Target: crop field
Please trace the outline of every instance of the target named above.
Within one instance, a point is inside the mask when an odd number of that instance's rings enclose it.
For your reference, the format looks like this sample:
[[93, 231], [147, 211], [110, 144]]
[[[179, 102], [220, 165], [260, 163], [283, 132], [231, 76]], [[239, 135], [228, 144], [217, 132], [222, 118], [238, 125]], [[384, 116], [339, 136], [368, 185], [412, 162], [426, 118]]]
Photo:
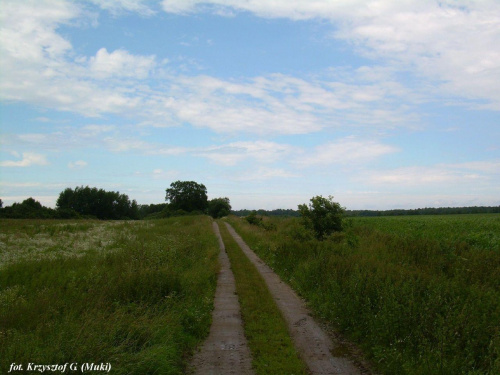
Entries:
[[316, 315], [359, 345], [376, 369], [385, 374], [499, 374], [500, 368], [500, 214], [479, 215], [414, 216], [365, 218], [351, 218], [344, 233], [331, 235], [326, 241], [315, 240], [300, 224], [300, 219], [264, 219], [264, 225], [256, 226], [235, 217], [228, 219], [246, 241], [283, 279], [287, 281], [306, 299]]
[[181, 374], [185, 372], [187, 359], [192, 351], [207, 335], [210, 325], [217, 270], [218, 243], [211, 229], [211, 221], [208, 217], [198, 216], [149, 221], [74, 221], [0, 220], [0, 373], [7, 373], [12, 363], [25, 366], [29, 363], [47, 364], [82, 363], [110, 363], [114, 374]]

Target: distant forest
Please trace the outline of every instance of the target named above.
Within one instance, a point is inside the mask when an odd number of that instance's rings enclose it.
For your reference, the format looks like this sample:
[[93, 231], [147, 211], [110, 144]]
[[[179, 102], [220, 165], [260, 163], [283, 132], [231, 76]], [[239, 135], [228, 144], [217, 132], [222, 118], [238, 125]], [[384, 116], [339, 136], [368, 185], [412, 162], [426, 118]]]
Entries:
[[[489, 207], [483, 206], [476, 206], [472, 207], [451, 207], [429, 208], [407, 209], [377, 210], [347, 210], [345, 215], [353, 217], [356, 216], [361, 217], [392, 216], [415, 215], [434, 215], [457, 214], [468, 214], [491, 213], [500, 213], [500, 206]], [[231, 211], [231, 213], [237, 216], [246, 216], [255, 211], [256, 215], [266, 216], [299, 217], [300, 215], [299, 211], [290, 209], [265, 210], [261, 209], [257, 210], [252, 210], [245, 209], [241, 210]]]

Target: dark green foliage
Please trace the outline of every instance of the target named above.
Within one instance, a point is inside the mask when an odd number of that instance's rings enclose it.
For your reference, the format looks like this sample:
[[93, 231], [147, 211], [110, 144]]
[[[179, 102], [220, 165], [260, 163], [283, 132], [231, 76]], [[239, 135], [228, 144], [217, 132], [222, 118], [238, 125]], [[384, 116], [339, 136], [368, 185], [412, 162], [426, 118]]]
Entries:
[[165, 200], [169, 202], [169, 207], [170, 211], [183, 210], [187, 212], [198, 211], [205, 212], [208, 206], [207, 189], [203, 184], [199, 184], [193, 181], [178, 181], [171, 183], [170, 188], [166, 189], [166, 195]]
[[363, 217], [384, 216], [426, 215], [443, 215], [468, 214], [491, 213], [500, 213], [500, 206], [493, 207], [477, 206], [471, 207], [450, 207], [428, 208], [406, 209], [401, 209], [385, 210], [381, 211], [377, 210], [347, 210], [347, 216], [359, 216]]
[[163, 210], [165, 210], [168, 205], [167, 203], [162, 203], [160, 204], [139, 205], [138, 207], [138, 211], [139, 219], [152, 218], [158, 217]]
[[[379, 210], [346, 210], [346, 216], [388, 216], [411, 215], [432, 215], [455, 214], [466, 214], [489, 213], [500, 213], [500, 206], [491, 207], [477, 206], [472, 207], [451, 207], [429, 208], [407, 209]], [[301, 217], [299, 210], [287, 209], [282, 209], [268, 210], [260, 209], [255, 211], [259, 215], [273, 217], [271, 216], [288, 217]], [[253, 211], [248, 209], [243, 209], [230, 212], [233, 214], [240, 217], [248, 216]]]
[[74, 189], [68, 188], [61, 192], [55, 206], [60, 210], [72, 210], [81, 215], [88, 216], [92, 216], [96, 218], [104, 220], [111, 219], [138, 219], [139, 217], [137, 204], [135, 200], [131, 201], [127, 195], [116, 192], [110, 192], [100, 189], [80, 186]]
[[41, 203], [32, 198], [28, 198], [21, 203], [15, 203], [11, 206], [0, 209], [0, 217], [4, 218], [19, 219], [43, 219], [66, 218], [74, 218], [78, 216], [76, 212], [65, 210], [62, 211], [49, 208], [42, 206]]
[[276, 230], [276, 225], [272, 220], [272, 219], [268, 217], [264, 217], [257, 215], [256, 211], [252, 211], [249, 215], [245, 217], [245, 220], [250, 224], [258, 226], [266, 230], [267, 231], [271, 231]]
[[208, 204], [208, 214], [214, 218], [221, 218], [230, 214], [231, 208], [230, 202], [229, 198], [225, 197], [223, 198], [215, 198], [209, 201]]
[[257, 216], [257, 215], [256, 211], [252, 211], [249, 215], [245, 217], [245, 219], [249, 224], [256, 225], [260, 225], [260, 224], [262, 221], [262, 217]]
[[304, 204], [297, 206], [301, 215], [305, 227], [314, 231], [315, 235], [317, 239], [323, 239], [334, 232], [343, 231], [342, 220], [344, 215], [345, 209], [341, 207], [339, 203], [333, 201], [333, 195], [326, 198], [320, 196], [316, 196], [312, 198], [311, 197], [309, 206]]

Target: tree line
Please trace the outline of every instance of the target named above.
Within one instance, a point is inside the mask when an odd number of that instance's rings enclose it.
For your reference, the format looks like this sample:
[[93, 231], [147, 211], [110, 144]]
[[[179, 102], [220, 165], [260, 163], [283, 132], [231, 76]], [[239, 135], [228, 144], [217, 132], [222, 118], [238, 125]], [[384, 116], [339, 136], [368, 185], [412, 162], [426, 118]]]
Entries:
[[[475, 206], [471, 207], [451, 207], [429, 208], [405, 209], [379, 210], [346, 210], [345, 215], [353, 217], [354, 216], [364, 217], [387, 216], [420, 215], [435, 215], [458, 214], [468, 214], [491, 213], [500, 213], [500, 206]], [[249, 215], [253, 212], [258, 215], [263, 216], [290, 217], [301, 217], [300, 210], [285, 209], [266, 210], [262, 209], [254, 210], [244, 209], [231, 211], [232, 214], [241, 217], [245, 217]]]
[[61, 192], [57, 200], [55, 209], [44, 207], [42, 204], [31, 197], [20, 203], [15, 203], [10, 206], [0, 208], [0, 217], [5, 218], [13, 218], [62, 219], [85, 218], [91, 218], [104, 220], [131, 219], [139, 219], [139, 212], [136, 200], [131, 201], [127, 195], [112, 191], [106, 191], [102, 189], [86, 187], [81, 186], [74, 189], [68, 188]]
[[113, 191], [108, 191], [94, 187], [82, 186], [74, 188], [67, 188], [59, 194], [55, 209], [44, 207], [41, 203], [30, 197], [22, 202], [3, 207], [3, 203], [0, 198], [0, 218], [10, 218], [19, 219], [23, 218], [40, 219], [63, 219], [84, 218], [106, 220], [126, 220], [149, 219], [192, 214], [208, 214], [216, 218], [229, 215], [231, 208], [229, 198], [225, 197], [208, 200], [206, 186], [192, 181], [177, 181], [172, 183], [166, 191], [165, 203], [160, 204], [140, 205], [134, 200], [130, 200], [128, 195]]
[[359, 216], [363, 217], [382, 216], [392, 216], [415, 215], [436, 215], [459, 214], [469, 214], [492, 213], [500, 213], [500, 206], [473, 206], [471, 207], [450, 207], [428, 208], [406, 209], [378, 210], [353, 210], [347, 211], [347, 216]]
[[[215, 218], [226, 216], [230, 214], [246, 218], [250, 215], [288, 217], [302, 217], [301, 210], [286, 209], [264, 210], [251, 210], [247, 209], [232, 211], [229, 198], [224, 197], [208, 200], [206, 186], [193, 181], [175, 181], [166, 190], [165, 203], [140, 205], [134, 200], [130, 200], [128, 195], [87, 186], [81, 186], [73, 189], [68, 188], [61, 192], [57, 200], [55, 209], [45, 207], [33, 198], [29, 198], [20, 203], [15, 203], [10, 206], [4, 207], [0, 198], [0, 218], [33, 218], [48, 219], [91, 218], [106, 220], [127, 219], [150, 219], [192, 214], [208, 214]], [[419, 215], [466, 214], [485, 213], [500, 213], [500, 206], [487, 207], [482, 205], [472, 207], [451, 207], [385, 210], [346, 210], [344, 215], [365, 217], [378, 216]]]

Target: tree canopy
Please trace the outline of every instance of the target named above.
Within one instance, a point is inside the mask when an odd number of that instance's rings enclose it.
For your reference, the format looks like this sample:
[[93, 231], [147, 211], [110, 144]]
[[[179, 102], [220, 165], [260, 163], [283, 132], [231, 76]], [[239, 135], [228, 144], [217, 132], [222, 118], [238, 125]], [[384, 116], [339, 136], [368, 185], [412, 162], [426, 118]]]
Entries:
[[135, 200], [130, 201], [127, 195], [116, 192], [110, 192], [100, 189], [80, 186], [74, 189], [68, 188], [61, 192], [57, 200], [56, 205], [59, 210], [73, 210], [82, 215], [94, 216], [99, 219], [138, 219], [138, 207]]
[[299, 205], [298, 208], [303, 220], [304, 225], [308, 228], [313, 230], [318, 239], [322, 239], [336, 231], [342, 231], [342, 221], [345, 209], [341, 207], [339, 203], [333, 201], [333, 195], [326, 198], [320, 196], [316, 196], [312, 198], [311, 197], [309, 207], [305, 204]]
[[208, 204], [208, 214], [214, 218], [220, 218], [229, 215], [231, 211], [231, 207], [229, 198], [225, 197], [223, 198], [215, 198], [209, 201]]
[[5, 218], [10, 218], [19, 219], [24, 218], [37, 219], [60, 218], [60, 213], [52, 209], [42, 206], [42, 204], [31, 197], [26, 199], [21, 203], [14, 203], [10, 206], [5, 207], [0, 209], [0, 217]]
[[208, 206], [207, 190], [205, 185], [197, 183], [193, 181], [178, 181], [171, 183], [170, 188], [166, 189], [166, 195], [165, 200], [169, 203], [169, 207], [171, 211], [180, 210], [188, 212], [198, 211], [205, 212]]

